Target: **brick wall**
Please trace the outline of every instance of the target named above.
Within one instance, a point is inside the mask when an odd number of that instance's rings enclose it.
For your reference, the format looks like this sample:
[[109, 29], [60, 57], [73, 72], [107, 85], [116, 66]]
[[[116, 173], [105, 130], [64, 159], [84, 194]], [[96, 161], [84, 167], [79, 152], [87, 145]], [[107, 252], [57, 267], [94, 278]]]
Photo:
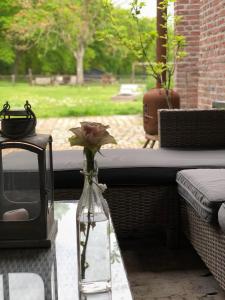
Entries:
[[183, 16], [183, 21], [177, 28], [177, 32], [182, 34], [187, 37], [188, 46], [186, 50], [189, 55], [178, 65], [175, 78], [175, 85], [181, 96], [181, 103], [183, 107], [193, 107], [210, 108], [213, 100], [225, 100], [225, 9], [224, 0], [178, 0], [175, 4], [175, 14]]
[[199, 82], [198, 91], [199, 99], [198, 106], [204, 108], [211, 107], [212, 100], [225, 100], [225, 7], [224, 0], [201, 0], [200, 19], [200, 32], [199, 67]]
[[186, 107], [191, 108], [197, 106], [198, 98], [198, 79], [199, 75], [198, 68], [199, 46], [199, 6], [200, 8], [199, 0], [177, 0], [175, 3], [175, 14], [181, 16], [182, 16], [182, 20], [179, 24], [176, 29], [177, 33], [185, 36], [187, 41], [188, 46], [185, 49], [188, 54], [182, 61], [178, 63], [176, 70], [175, 77], [175, 87], [181, 97], [181, 107]]

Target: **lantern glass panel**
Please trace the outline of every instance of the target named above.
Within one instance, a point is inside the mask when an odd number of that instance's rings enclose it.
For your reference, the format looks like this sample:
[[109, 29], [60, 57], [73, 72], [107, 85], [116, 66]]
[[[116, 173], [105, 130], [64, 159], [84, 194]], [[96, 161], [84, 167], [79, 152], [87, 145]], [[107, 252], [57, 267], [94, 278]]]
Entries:
[[[26, 221], [35, 219], [39, 217], [41, 208], [40, 197], [40, 178], [39, 171], [38, 156], [36, 153], [26, 150], [14, 148], [13, 150], [9, 149], [14, 152], [10, 153], [8, 148], [2, 150], [2, 174], [0, 198], [0, 220], [7, 221]], [[24, 157], [28, 159], [24, 161]], [[10, 154], [13, 157], [10, 159]]]
[[4, 294], [3, 279], [3, 275], [0, 275], [0, 299], [4, 299]]

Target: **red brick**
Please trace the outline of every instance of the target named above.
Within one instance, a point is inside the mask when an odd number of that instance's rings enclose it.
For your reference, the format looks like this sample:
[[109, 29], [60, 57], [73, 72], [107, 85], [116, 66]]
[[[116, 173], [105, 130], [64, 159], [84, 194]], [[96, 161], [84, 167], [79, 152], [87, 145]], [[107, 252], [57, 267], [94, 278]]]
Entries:
[[204, 108], [211, 108], [211, 102], [216, 99], [225, 99], [225, 24], [225, 8], [222, 0], [177, 0], [175, 3], [175, 13], [183, 17], [183, 21], [177, 28], [178, 33], [186, 36], [188, 44], [186, 48], [188, 55], [178, 65], [176, 69], [175, 80], [175, 85], [181, 96], [181, 107], [191, 107], [196, 106]]

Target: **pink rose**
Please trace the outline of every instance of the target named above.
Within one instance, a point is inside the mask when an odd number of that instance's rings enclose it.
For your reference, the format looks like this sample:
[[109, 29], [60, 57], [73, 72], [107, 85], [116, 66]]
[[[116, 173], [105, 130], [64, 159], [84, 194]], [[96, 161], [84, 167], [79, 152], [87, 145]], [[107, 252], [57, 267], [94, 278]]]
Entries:
[[109, 126], [102, 125], [101, 123], [89, 122], [81, 122], [81, 127], [74, 128], [70, 129], [74, 134], [74, 136], [73, 136], [69, 139], [71, 146], [82, 146], [90, 150], [94, 153], [96, 153], [101, 147], [103, 145], [111, 143], [116, 144], [116, 142], [113, 136], [111, 136], [107, 130]]

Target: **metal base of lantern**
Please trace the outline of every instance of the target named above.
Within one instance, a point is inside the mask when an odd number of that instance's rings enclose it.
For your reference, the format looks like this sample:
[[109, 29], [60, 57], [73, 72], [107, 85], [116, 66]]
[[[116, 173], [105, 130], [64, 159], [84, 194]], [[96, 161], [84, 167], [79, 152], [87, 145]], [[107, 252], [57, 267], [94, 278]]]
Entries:
[[51, 230], [47, 239], [39, 240], [0, 240], [0, 248], [50, 248], [55, 239], [58, 229], [57, 221], [54, 221]]

